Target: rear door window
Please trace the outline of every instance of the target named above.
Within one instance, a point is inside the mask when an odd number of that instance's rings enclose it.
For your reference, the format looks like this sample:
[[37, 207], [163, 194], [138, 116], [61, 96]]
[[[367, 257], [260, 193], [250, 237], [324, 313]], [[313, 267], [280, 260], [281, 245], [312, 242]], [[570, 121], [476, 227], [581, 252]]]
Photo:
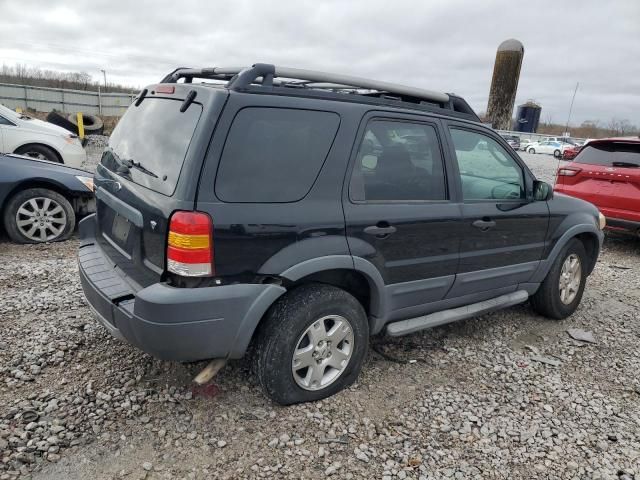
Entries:
[[579, 163], [615, 167], [622, 167], [635, 168], [640, 167], [640, 144], [626, 143], [596, 143], [594, 144], [588, 144], [581, 149], [574, 161]]
[[216, 196], [224, 202], [267, 202], [295, 202], [307, 195], [319, 173], [331, 147], [339, 127], [340, 117], [334, 112], [277, 108], [258, 108], [251, 107], [240, 110], [233, 121], [222, 154], [215, 183]]
[[396, 201], [441, 201], [447, 199], [446, 181], [443, 158], [439, 140], [434, 125], [411, 123], [399, 121], [375, 120], [369, 123], [358, 152], [350, 184], [350, 198], [355, 201], [391, 202]]
[[[189, 146], [203, 109], [200, 104], [194, 103], [184, 112], [179, 111], [183, 100], [152, 98], [145, 98], [139, 106], [131, 106], [120, 120], [109, 140], [108, 146], [101, 160], [102, 165], [113, 172], [125, 177], [136, 183], [166, 195], [173, 194]], [[123, 164], [134, 162], [138, 167], [126, 168]]]

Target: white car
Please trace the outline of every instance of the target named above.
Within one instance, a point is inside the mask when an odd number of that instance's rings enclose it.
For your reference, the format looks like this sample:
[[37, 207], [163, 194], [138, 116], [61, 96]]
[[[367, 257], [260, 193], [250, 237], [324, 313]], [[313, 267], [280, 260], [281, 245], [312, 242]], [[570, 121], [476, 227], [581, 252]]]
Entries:
[[73, 167], [79, 168], [86, 159], [86, 153], [78, 137], [63, 128], [16, 112], [0, 104], [0, 153], [12, 153], [60, 163]]
[[536, 143], [529, 139], [521, 139], [520, 144], [520, 149], [524, 151], [526, 151], [528, 146], [532, 144], [532, 143]]
[[555, 141], [543, 141], [531, 143], [526, 146], [526, 152], [534, 154], [539, 153], [551, 154], [557, 158], [561, 158], [565, 148], [570, 145]]

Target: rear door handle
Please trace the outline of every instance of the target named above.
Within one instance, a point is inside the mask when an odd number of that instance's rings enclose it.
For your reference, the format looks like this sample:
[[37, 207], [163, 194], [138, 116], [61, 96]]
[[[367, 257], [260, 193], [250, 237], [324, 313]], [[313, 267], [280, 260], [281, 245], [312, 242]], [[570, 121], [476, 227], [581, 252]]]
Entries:
[[380, 222], [374, 226], [369, 226], [364, 229], [364, 233], [371, 235], [375, 235], [376, 237], [383, 238], [396, 232], [397, 231], [396, 227], [390, 225], [386, 222]]
[[483, 231], [486, 231], [496, 226], [496, 222], [488, 218], [482, 218], [484, 219], [474, 221], [472, 224], [475, 227]]

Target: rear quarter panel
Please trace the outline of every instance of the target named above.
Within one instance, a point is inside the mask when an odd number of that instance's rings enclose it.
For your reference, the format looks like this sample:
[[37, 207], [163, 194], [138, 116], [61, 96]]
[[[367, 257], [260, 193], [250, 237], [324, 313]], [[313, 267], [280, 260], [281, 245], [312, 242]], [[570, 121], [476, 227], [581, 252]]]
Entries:
[[[342, 204], [342, 191], [345, 172], [359, 122], [365, 110], [365, 106], [346, 103], [278, 96], [246, 95], [231, 93], [209, 148], [198, 189], [197, 209], [211, 214], [214, 225], [215, 263], [217, 275], [229, 277], [243, 275], [279, 275], [292, 266], [316, 257], [336, 255], [350, 255], [346, 240]], [[316, 180], [307, 195], [301, 201], [286, 203], [236, 203], [224, 202], [217, 198], [214, 191], [215, 178], [229, 128], [237, 112], [246, 107], [273, 107], [297, 109], [314, 109], [337, 113], [340, 118], [340, 125], [332, 146]]]

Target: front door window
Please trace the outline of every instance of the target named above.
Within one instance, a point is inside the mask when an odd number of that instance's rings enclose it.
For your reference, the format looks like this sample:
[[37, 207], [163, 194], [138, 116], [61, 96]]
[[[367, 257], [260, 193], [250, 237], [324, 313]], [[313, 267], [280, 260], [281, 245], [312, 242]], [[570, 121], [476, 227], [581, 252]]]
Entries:
[[523, 172], [522, 168], [504, 149], [499, 143], [489, 136], [477, 132], [456, 128], [450, 128], [451, 134], [456, 154], [464, 200], [502, 200], [523, 199], [526, 195]]

